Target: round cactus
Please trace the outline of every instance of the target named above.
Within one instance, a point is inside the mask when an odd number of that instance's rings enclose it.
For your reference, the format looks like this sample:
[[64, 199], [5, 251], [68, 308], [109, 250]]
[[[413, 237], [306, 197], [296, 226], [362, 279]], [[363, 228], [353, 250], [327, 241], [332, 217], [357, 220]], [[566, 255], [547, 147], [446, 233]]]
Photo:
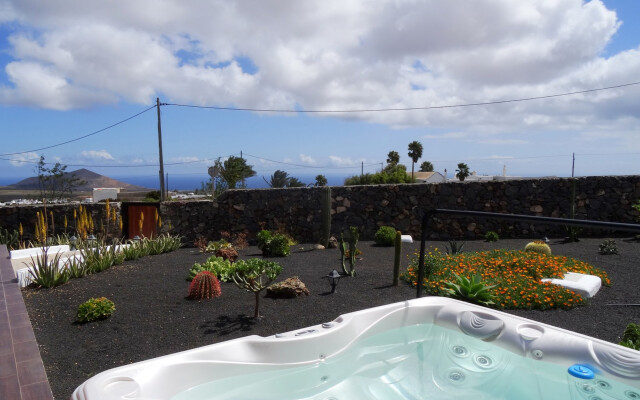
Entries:
[[551, 256], [551, 250], [550, 248], [545, 242], [541, 241], [535, 241], [528, 243], [525, 247], [525, 251], [530, 252], [535, 252], [547, 255], [547, 256]]
[[221, 289], [219, 281], [215, 275], [207, 271], [201, 271], [193, 279], [189, 287], [187, 298], [197, 300], [214, 298], [221, 295]]

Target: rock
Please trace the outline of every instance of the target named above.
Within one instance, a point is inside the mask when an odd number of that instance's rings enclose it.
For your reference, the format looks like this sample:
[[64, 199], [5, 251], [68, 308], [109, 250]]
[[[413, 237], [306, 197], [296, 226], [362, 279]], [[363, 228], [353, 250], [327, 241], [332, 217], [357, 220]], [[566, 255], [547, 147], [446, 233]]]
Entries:
[[276, 283], [268, 287], [267, 288], [265, 297], [274, 298], [293, 298], [304, 295], [308, 296], [309, 292], [304, 283], [297, 277], [290, 277], [281, 282]]
[[324, 250], [325, 248], [324, 246], [320, 244], [316, 244], [315, 246], [314, 244], [314, 249], [317, 250]]
[[328, 241], [328, 248], [337, 248], [338, 246], [338, 241], [335, 236], [331, 236]]

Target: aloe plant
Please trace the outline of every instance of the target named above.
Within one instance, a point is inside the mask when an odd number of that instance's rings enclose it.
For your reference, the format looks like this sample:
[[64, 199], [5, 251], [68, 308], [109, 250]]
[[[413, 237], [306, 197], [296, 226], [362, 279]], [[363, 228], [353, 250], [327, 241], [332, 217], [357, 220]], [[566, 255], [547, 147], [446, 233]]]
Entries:
[[465, 277], [454, 274], [456, 278], [456, 282], [444, 282], [445, 286], [444, 291], [452, 297], [458, 298], [473, 303], [488, 306], [495, 304], [493, 300], [494, 297], [490, 290], [496, 285], [487, 285], [482, 282], [480, 274], [473, 276], [469, 279]]

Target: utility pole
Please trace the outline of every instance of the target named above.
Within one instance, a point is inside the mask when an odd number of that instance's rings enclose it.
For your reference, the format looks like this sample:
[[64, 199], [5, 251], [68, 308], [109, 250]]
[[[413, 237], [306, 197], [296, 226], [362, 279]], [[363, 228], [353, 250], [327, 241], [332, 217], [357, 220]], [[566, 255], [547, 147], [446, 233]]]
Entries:
[[572, 178], [574, 178], [575, 159], [575, 153], [572, 153]]
[[[242, 187], [244, 190], [245, 186], [245, 179], [244, 174], [243, 172], [242, 179]], [[243, 159], [243, 154], [241, 149], [240, 153], [241, 157], [240, 157], [242, 161]]]
[[361, 161], [361, 178], [363, 175], [363, 161]]
[[160, 191], [160, 196], [161, 202], [166, 200], [165, 191], [164, 178], [163, 155], [162, 147], [161, 124], [160, 105], [159, 98], [157, 98], [157, 105], [158, 131], [159, 158], [159, 162], [160, 170], [159, 168]]

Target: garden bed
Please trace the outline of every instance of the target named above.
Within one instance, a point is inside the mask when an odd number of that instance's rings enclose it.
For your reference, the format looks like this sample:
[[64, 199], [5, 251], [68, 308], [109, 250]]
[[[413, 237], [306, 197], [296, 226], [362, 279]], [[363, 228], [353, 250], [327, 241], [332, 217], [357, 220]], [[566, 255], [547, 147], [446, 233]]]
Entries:
[[[356, 266], [357, 277], [340, 279], [336, 293], [329, 294], [330, 288], [324, 276], [334, 269], [340, 270], [338, 249], [312, 250], [312, 245], [293, 245], [290, 257], [271, 259], [280, 263], [284, 269], [278, 280], [297, 275], [308, 287], [311, 295], [294, 299], [261, 299], [261, 320], [253, 319], [253, 295], [242, 291], [229, 283], [222, 283], [222, 297], [199, 302], [186, 300], [188, 283], [185, 279], [193, 263], [202, 262], [210, 255], [188, 248], [157, 256], [146, 257], [115, 266], [103, 272], [74, 280], [51, 290], [24, 289], [23, 294], [54, 395], [65, 400], [79, 384], [100, 371], [129, 363], [252, 334], [266, 336], [328, 321], [344, 313], [415, 297], [415, 289], [402, 281], [399, 287], [392, 287], [393, 248], [374, 247], [371, 242], [360, 242], [359, 247], [363, 252]], [[612, 283], [612, 287], [605, 287], [585, 306], [570, 310], [548, 310], [544, 311], [506, 310], [511, 313], [612, 342], [618, 342], [626, 325], [631, 322], [640, 322], [640, 306], [609, 306], [608, 304], [640, 304], [640, 258], [640, 243], [617, 239], [619, 255], [598, 255], [598, 246], [603, 239], [585, 239], [577, 243], [565, 244], [551, 242], [553, 253], [578, 258], [606, 271]], [[110, 319], [87, 324], [75, 324], [77, 306], [89, 298], [106, 296], [115, 303], [116, 310]], [[503, 240], [493, 243], [477, 241], [466, 243], [464, 250], [522, 249], [529, 240]], [[256, 247], [240, 250], [240, 258], [259, 257], [261, 253]], [[418, 250], [419, 243], [405, 244], [402, 249], [407, 257]], [[446, 242], [429, 242], [429, 246], [444, 249]], [[404, 257], [402, 265], [406, 269], [409, 259]]]

